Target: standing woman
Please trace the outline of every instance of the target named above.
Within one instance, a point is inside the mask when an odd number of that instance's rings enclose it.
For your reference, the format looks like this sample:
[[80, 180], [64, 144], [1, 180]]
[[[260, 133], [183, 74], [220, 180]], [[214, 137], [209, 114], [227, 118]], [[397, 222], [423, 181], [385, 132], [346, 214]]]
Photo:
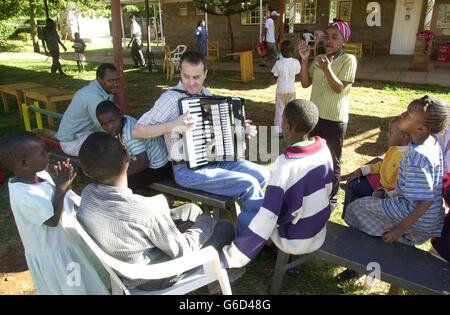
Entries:
[[357, 63], [355, 56], [344, 52], [343, 47], [348, 40], [351, 32], [348, 23], [341, 21], [336, 21], [330, 24], [326, 30], [326, 35], [324, 40], [325, 54], [317, 56], [313, 64], [309, 65], [309, 57], [311, 53], [311, 49], [304, 40], [299, 43], [298, 47], [301, 60], [301, 83], [303, 88], [312, 87], [310, 100], [316, 104], [319, 110], [319, 121], [315, 129], [311, 134], [320, 136], [326, 140], [332, 156], [334, 172], [333, 189], [330, 201], [333, 211], [336, 207], [338, 198], [339, 183], [341, 171], [341, 161], [343, 142], [347, 129], [350, 89], [355, 78]]
[[208, 55], [207, 54], [207, 50], [208, 32], [206, 28], [206, 24], [205, 20], [201, 19], [197, 24], [197, 26], [194, 33], [195, 41], [195, 51], [199, 52], [200, 53], [204, 56]]

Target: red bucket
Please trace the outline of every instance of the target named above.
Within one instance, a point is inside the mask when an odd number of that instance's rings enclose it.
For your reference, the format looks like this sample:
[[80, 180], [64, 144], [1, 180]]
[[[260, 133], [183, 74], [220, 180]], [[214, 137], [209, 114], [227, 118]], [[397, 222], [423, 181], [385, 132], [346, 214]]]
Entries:
[[269, 47], [267, 42], [264, 41], [259, 43], [256, 46], [256, 50], [258, 54], [259, 57], [262, 58], [268, 56], [270, 53]]

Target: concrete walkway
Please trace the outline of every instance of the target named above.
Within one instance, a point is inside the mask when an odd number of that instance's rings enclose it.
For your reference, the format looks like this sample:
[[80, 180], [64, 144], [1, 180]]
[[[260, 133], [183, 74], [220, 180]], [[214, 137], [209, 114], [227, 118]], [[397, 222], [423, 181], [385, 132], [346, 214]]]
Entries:
[[[432, 61], [433, 66], [426, 72], [410, 71], [409, 68], [411, 66], [413, 57], [401, 55], [377, 55], [373, 56], [364, 56], [360, 59], [357, 70], [356, 79], [376, 81], [390, 81], [415, 84], [432, 84], [450, 88], [450, 62], [442, 62]], [[111, 52], [106, 55], [91, 55], [87, 54], [87, 60], [97, 62], [109, 62], [113, 63], [113, 56]], [[240, 65], [238, 61], [235, 62], [221, 62], [218, 70], [236, 71], [240, 71]], [[261, 67], [258, 65], [259, 61], [256, 57], [254, 60], [254, 73], [259, 73], [270, 72], [273, 63], [269, 63], [267, 67]], [[162, 54], [158, 51], [153, 53], [156, 64], [162, 68], [163, 62]], [[124, 65], [133, 65], [132, 59], [125, 54], [124, 61]], [[74, 59], [73, 53], [62, 54], [62, 58], [67, 59]]]

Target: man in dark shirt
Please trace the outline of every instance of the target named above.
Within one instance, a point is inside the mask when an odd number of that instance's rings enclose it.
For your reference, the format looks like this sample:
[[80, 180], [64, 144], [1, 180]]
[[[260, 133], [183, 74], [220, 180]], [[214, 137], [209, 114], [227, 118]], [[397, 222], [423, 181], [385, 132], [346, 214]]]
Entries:
[[61, 65], [59, 61], [59, 43], [64, 49], [64, 51], [68, 51], [64, 45], [60, 40], [60, 38], [56, 30], [56, 25], [52, 19], [47, 19], [46, 24], [43, 30], [43, 36], [42, 41], [44, 49], [46, 54], [52, 56], [52, 61], [51, 72], [54, 73], [58, 70], [61, 76], [66, 76], [62, 69]]

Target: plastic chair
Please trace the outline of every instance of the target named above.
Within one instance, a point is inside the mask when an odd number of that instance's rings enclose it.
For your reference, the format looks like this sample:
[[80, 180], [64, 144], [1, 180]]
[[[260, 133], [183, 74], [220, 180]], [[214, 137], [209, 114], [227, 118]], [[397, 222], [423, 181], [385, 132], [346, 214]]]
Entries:
[[165, 48], [165, 57], [163, 67], [163, 71], [165, 71], [166, 65], [168, 65], [169, 60], [170, 60], [175, 64], [179, 63], [181, 57], [183, 53], [187, 50], [187, 46], [185, 45], [177, 45], [175, 49], [171, 51], [170, 46], [166, 45]]
[[[126, 263], [112, 257], [105, 253], [87, 233], [76, 218], [75, 208], [79, 206], [81, 198], [71, 190], [66, 193], [64, 201], [65, 214], [64, 212], [64, 227], [76, 229], [76, 231], [104, 266], [110, 276], [113, 295], [128, 295], [132, 294], [143, 295], [176, 295], [188, 293], [217, 280], [224, 295], [231, 295], [231, 289], [227, 273], [220, 265], [219, 257], [217, 252], [211, 245], [198, 251], [166, 262], [151, 265], [135, 264]], [[123, 277], [138, 279], [159, 279], [174, 276], [190, 270], [199, 266], [203, 266], [203, 268], [198, 268], [183, 279], [172, 286], [163, 290], [151, 291], [141, 291], [136, 289], [130, 290], [124, 285], [118, 275], [119, 272]]]

